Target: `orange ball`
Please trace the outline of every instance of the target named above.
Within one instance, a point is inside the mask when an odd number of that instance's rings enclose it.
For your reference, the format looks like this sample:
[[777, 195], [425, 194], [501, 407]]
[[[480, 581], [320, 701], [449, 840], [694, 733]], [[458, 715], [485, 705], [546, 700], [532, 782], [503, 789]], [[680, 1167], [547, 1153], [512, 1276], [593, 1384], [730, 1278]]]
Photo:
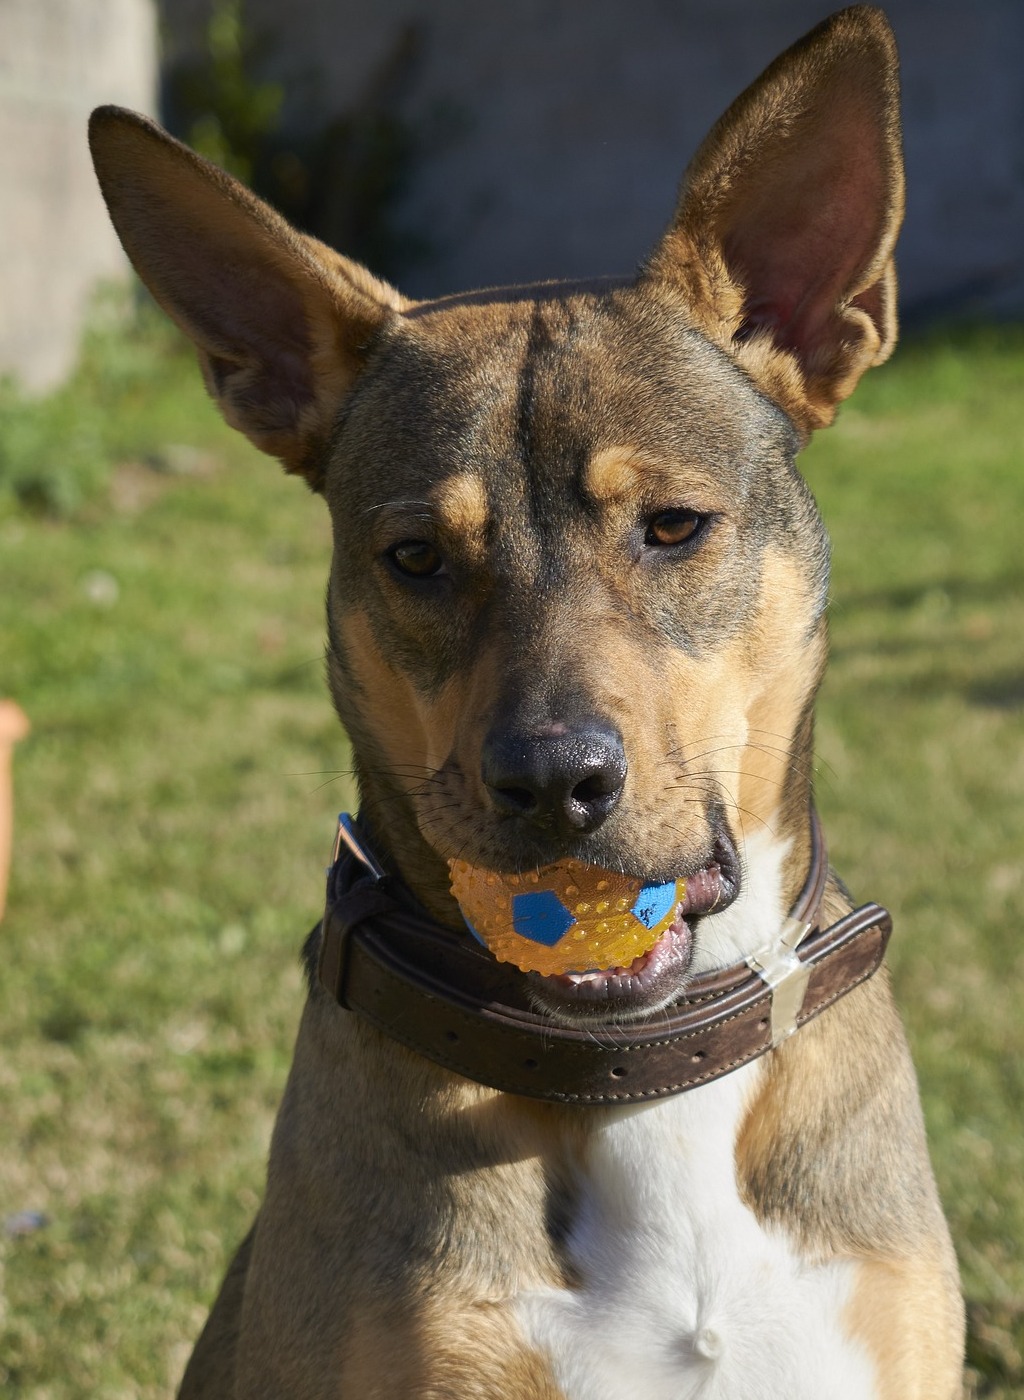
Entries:
[[500, 873], [460, 861], [450, 861], [451, 887], [471, 932], [501, 961], [511, 962], [522, 970], [550, 975], [629, 967], [633, 960], [649, 951], [669, 927], [686, 895], [685, 879], [656, 884], [569, 859], [522, 875]]

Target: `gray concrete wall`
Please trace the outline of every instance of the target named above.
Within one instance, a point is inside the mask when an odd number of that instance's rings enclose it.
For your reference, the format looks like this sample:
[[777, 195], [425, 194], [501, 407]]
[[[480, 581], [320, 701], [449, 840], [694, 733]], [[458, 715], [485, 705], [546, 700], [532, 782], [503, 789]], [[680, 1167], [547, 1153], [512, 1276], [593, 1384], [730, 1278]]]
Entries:
[[[268, 42], [264, 71], [288, 83], [287, 119], [297, 126], [315, 124], [352, 107], [408, 20], [422, 26], [422, 60], [400, 101], [402, 116], [423, 129], [439, 103], [457, 110], [465, 129], [447, 145], [422, 153], [399, 217], [437, 243], [437, 257], [406, 276], [411, 293], [443, 292], [473, 284], [629, 270], [651, 245], [668, 216], [681, 169], [715, 116], [778, 52], [830, 11], [828, 0], [326, 0], [246, 0], [250, 29]], [[897, 34], [903, 60], [909, 204], [900, 260], [905, 306], [923, 313], [980, 310], [1024, 313], [1024, 8], [1021, 0], [891, 0], [885, 5]], [[163, 0], [173, 59], [193, 47], [209, 0]]]
[[124, 274], [125, 264], [92, 175], [84, 130], [90, 108], [108, 100], [149, 111], [156, 109], [156, 22], [152, 0], [0, 0], [0, 374], [13, 374], [29, 389], [43, 389], [56, 383], [73, 364], [89, 299], [97, 280]]

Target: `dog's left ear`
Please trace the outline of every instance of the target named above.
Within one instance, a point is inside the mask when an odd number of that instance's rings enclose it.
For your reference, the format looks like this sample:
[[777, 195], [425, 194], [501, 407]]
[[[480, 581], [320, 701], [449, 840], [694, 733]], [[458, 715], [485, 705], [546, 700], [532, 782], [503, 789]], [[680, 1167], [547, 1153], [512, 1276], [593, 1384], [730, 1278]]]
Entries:
[[88, 128], [94, 165], [115, 228], [134, 267], [157, 301], [196, 345], [206, 384], [228, 422], [316, 489], [321, 487], [324, 451], [344, 397], [356, 379], [376, 338], [406, 304], [398, 293], [363, 268], [294, 228], [240, 183], [186, 147], [141, 114], [105, 106], [94, 111]]
[[837, 403], [849, 395], [863, 371], [888, 357], [896, 341], [894, 246], [903, 214], [903, 178], [899, 118], [898, 62], [893, 34], [881, 10], [857, 5], [833, 15], [778, 58], [729, 108], [713, 128], [685, 174], [674, 222], [647, 265], [642, 280], [680, 291], [702, 330], [731, 354], [769, 395], [777, 400], [805, 434], [832, 421]]

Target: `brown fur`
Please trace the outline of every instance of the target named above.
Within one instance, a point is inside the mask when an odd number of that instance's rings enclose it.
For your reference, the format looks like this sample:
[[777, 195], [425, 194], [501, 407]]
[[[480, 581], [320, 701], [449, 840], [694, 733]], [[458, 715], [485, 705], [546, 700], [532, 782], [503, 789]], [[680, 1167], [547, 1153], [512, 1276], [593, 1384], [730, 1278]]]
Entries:
[[[498, 869], [546, 863], [565, 854], [557, 837], [496, 812], [481, 766], [490, 734], [533, 732], [579, 714], [608, 717], [622, 736], [629, 778], [612, 817], [586, 838], [585, 859], [665, 879], [702, 864], [722, 824], [741, 842], [765, 827], [791, 844], [782, 877], [791, 902], [807, 872], [814, 697], [826, 662], [827, 538], [791, 457], [895, 341], [893, 247], [902, 212], [895, 48], [881, 14], [860, 6], [835, 16], [781, 57], [720, 119], [687, 171], [673, 224], [635, 281], [492, 290], [414, 305], [355, 265], [292, 229], [253, 196], [140, 117], [102, 108], [91, 124], [96, 167], [115, 223], [140, 275], [197, 346], [206, 381], [228, 420], [326, 496], [336, 533], [328, 603], [330, 689], [354, 745], [363, 805], [384, 859], [438, 918], [460, 928], [446, 867], [455, 854]], [[526, 1345], [513, 1312], [522, 1291], [577, 1284], [563, 1238], [594, 1117], [491, 1092], [436, 1067], [343, 1012], [314, 987], [273, 1139], [265, 1204], [229, 1273], [183, 1382], [184, 1400], [357, 1397], [559, 1400], [549, 1361]], [[946, 1400], [958, 1393], [962, 1321], [953, 1256], [931, 1178], [912, 1068], [884, 973], [767, 1056], [736, 1144], [737, 1185], [752, 1210], [809, 1261], [852, 1258], [860, 1272], [844, 1325], [877, 1361], [880, 1396]], [[701, 533], [669, 555], [652, 544], [645, 525], [666, 510], [696, 512]], [[445, 564], [435, 577], [411, 581], [393, 566], [393, 550], [420, 541]], [[836, 918], [850, 903], [833, 883], [825, 913]]]

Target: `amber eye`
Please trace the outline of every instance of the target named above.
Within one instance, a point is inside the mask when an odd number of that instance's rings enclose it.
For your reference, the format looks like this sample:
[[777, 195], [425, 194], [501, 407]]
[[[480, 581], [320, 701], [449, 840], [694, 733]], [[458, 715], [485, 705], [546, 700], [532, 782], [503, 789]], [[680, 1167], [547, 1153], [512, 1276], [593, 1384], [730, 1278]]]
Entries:
[[689, 540], [700, 530], [707, 518], [692, 510], [678, 508], [661, 511], [651, 517], [647, 523], [644, 543], [648, 546], [659, 547], [670, 547], [679, 545]]
[[426, 541], [414, 540], [406, 540], [392, 547], [388, 552], [388, 556], [395, 568], [401, 573], [412, 578], [423, 579], [435, 577], [447, 573], [444, 558], [435, 546]]

